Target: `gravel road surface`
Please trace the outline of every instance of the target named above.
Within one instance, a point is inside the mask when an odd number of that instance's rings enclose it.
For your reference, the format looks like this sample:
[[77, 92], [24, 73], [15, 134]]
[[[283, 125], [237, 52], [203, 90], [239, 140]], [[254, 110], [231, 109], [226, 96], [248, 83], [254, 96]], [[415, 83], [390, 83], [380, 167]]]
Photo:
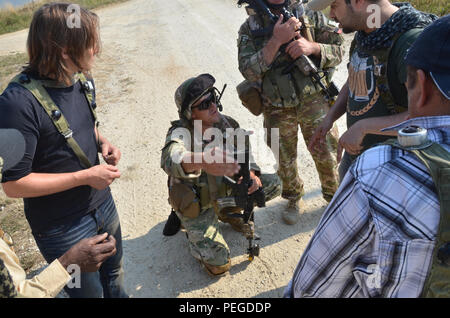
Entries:
[[[119, 165], [123, 176], [111, 185], [121, 219], [124, 243], [124, 263], [126, 287], [131, 297], [280, 297], [317, 225], [326, 205], [321, 195], [320, 184], [312, 159], [300, 137], [298, 162], [305, 185], [306, 211], [296, 225], [290, 226], [283, 223], [280, 215], [287, 201], [279, 198], [268, 203], [267, 207], [258, 209], [255, 214], [256, 231], [261, 238], [261, 256], [250, 263], [246, 254], [247, 241], [227, 224], [221, 224], [221, 230], [231, 250], [232, 267], [229, 273], [220, 278], [210, 277], [196, 260], [190, 255], [185, 235], [182, 231], [172, 237], [163, 237], [162, 231], [170, 210], [167, 200], [166, 175], [160, 167], [160, 156], [166, 133], [171, 121], [178, 118], [173, 98], [175, 90], [184, 79], [206, 72], [215, 76], [217, 88], [228, 85], [223, 97], [224, 113], [237, 119], [242, 127], [256, 131], [251, 143], [256, 150], [256, 162], [267, 172], [273, 172], [275, 160], [264, 143], [262, 128], [262, 116], [256, 118], [240, 104], [235, 88], [243, 79], [237, 67], [237, 33], [247, 14], [231, 0], [132, 0], [125, 3], [97, 10], [101, 20], [102, 52], [93, 72], [96, 83], [102, 134], [121, 149], [123, 156]], [[0, 36], [0, 55], [25, 51], [26, 30]], [[344, 83], [346, 73], [344, 60], [334, 78], [339, 87]], [[344, 132], [345, 118], [338, 121], [339, 133]]]

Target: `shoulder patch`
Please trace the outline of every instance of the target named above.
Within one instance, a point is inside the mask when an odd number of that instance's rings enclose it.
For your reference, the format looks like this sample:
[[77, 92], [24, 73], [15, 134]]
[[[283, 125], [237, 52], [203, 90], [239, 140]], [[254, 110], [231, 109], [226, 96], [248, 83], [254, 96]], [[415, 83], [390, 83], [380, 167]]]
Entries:
[[250, 30], [254, 31], [257, 30], [261, 29], [261, 27], [255, 15], [253, 15], [249, 17], [249, 24]]

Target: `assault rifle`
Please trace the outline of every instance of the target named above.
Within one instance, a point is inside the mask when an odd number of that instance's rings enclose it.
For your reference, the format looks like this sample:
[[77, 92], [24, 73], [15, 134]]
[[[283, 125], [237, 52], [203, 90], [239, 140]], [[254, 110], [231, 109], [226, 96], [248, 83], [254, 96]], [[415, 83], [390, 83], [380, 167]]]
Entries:
[[237, 160], [240, 166], [240, 172], [234, 177], [243, 178], [238, 182], [224, 175], [224, 182], [232, 188], [232, 196], [230, 197], [218, 198], [217, 201], [219, 209], [227, 207], [239, 207], [243, 209], [243, 213], [229, 213], [228, 216], [234, 218], [242, 218], [245, 224], [249, 225], [250, 229], [246, 236], [249, 244], [247, 251], [249, 260], [252, 261], [255, 256], [259, 256], [260, 249], [259, 245], [253, 242], [260, 239], [254, 234], [254, 209], [255, 205], [259, 207], [265, 207], [265, 195], [261, 187], [251, 194], [248, 194], [248, 189], [252, 186], [253, 181], [250, 177], [250, 163], [249, 140], [249, 133], [242, 129], [241, 129], [236, 132], [234, 137], [237, 137], [239, 142], [241, 136], [245, 138], [245, 144], [249, 146], [243, 151], [235, 151], [234, 154], [235, 160]]
[[[336, 96], [338, 96], [339, 90], [335, 84], [331, 82], [326, 86], [322, 81], [327, 75], [326, 71], [320, 72], [316, 65], [314, 63], [308, 56], [302, 55], [291, 62], [288, 66], [283, 69], [282, 74], [284, 75], [290, 73], [295, 65], [306, 76], [310, 76], [312, 79], [314, 84], [317, 84], [321, 88], [325, 95], [325, 97], [330, 104], [334, 103]], [[269, 18], [272, 24], [269, 27], [258, 30], [252, 31], [253, 36], [258, 37], [272, 35], [274, 27], [280, 17], [272, 13], [272, 12], [263, 0], [238, 0], [238, 7], [245, 3], [248, 4], [247, 9], [252, 9], [261, 16], [265, 16]], [[300, 14], [300, 19], [302, 22], [301, 30], [307, 40], [313, 42], [312, 36], [311, 35], [301, 16], [304, 16], [304, 8]], [[283, 6], [280, 11], [283, 16], [283, 23], [295, 16]], [[280, 51], [285, 54], [285, 50], [288, 44], [288, 43], [281, 46]], [[303, 9], [303, 3], [308, 2], [303, 0], [301, 4]]]

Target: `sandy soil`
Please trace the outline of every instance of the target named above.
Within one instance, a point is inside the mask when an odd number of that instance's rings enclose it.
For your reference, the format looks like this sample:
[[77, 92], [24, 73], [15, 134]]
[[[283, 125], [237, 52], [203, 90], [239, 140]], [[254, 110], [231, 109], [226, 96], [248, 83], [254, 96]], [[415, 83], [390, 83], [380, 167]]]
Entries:
[[[178, 118], [173, 98], [174, 90], [186, 78], [206, 72], [214, 75], [220, 88], [227, 82], [228, 86], [223, 97], [224, 113], [237, 119], [242, 127], [253, 130], [261, 137], [262, 117], [254, 117], [239, 102], [235, 87], [243, 79], [237, 68], [237, 30], [246, 17], [245, 9], [237, 7], [235, 0], [170, 0], [132, 0], [128, 2], [99, 10], [103, 50], [94, 70], [96, 82], [102, 134], [121, 149], [123, 156], [119, 166], [123, 176], [111, 185], [121, 219], [124, 243], [124, 266], [127, 292], [133, 297], [280, 297], [292, 274], [303, 251], [312, 235], [326, 205], [321, 196], [320, 183], [311, 157], [307, 151], [304, 142], [300, 139], [298, 163], [305, 186], [306, 211], [297, 225], [290, 226], [282, 223], [281, 212], [287, 202], [279, 198], [270, 202], [266, 208], [258, 209], [255, 216], [257, 233], [261, 238], [261, 255], [251, 263], [247, 261], [246, 248], [247, 240], [226, 224], [221, 224], [221, 230], [231, 250], [232, 268], [228, 274], [219, 278], [211, 278], [196, 260], [190, 255], [185, 234], [181, 232], [172, 237], [163, 237], [162, 230], [170, 210], [167, 200], [166, 175], [160, 167], [160, 153], [170, 121]], [[0, 54], [25, 51], [26, 31], [0, 36]], [[252, 140], [253, 147], [259, 149], [255, 155], [257, 163], [267, 172], [273, 172], [274, 160], [261, 138]], [[343, 84], [346, 75], [344, 60], [334, 78], [339, 87]], [[338, 123], [340, 133], [344, 132], [345, 120], [341, 119]]]

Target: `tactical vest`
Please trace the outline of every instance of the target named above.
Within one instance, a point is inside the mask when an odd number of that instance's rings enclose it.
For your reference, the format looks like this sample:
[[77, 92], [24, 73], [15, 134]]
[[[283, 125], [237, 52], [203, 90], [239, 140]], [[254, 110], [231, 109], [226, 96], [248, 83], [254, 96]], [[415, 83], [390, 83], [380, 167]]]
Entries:
[[[22, 73], [14, 77], [11, 83], [17, 83], [29, 91], [44, 109], [58, 131], [64, 138], [68, 145], [73, 151], [78, 158], [81, 164], [85, 168], [90, 168], [92, 165], [86, 155], [77, 142], [73, 137], [73, 132], [70, 127], [62, 112], [49, 95], [45, 88], [46, 83], [50, 83], [50, 81], [34, 79], [26, 74]], [[77, 73], [75, 76], [75, 82], [80, 81], [86, 98], [95, 122], [95, 127], [98, 127], [99, 122], [98, 122], [95, 109], [96, 105], [94, 98], [94, 88], [91, 81], [87, 80], [83, 73]]]
[[[198, 178], [186, 180], [169, 176], [167, 181], [169, 198], [169, 203], [173, 209], [185, 215], [187, 214], [180, 210], [186, 210], [190, 217], [196, 217], [201, 212], [210, 208], [216, 208], [215, 204], [215, 200], [220, 197], [224, 197], [231, 194], [231, 190], [223, 181], [223, 177], [210, 175], [206, 173], [202, 173]], [[194, 134], [192, 125], [183, 120], [179, 120], [171, 122], [172, 126], [168, 134], [175, 129], [180, 128], [185, 128], [190, 130], [191, 140], [191, 148], [194, 144]], [[195, 210], [191, 204], [193, 202], [197, 202], [199, 207], [199, 211], [191, 213], [191, 211]], [[175, 138], [174, 137], [173, 142], [183, 142], [183, 140]], [[163, 149], [171, 144], [167, 143]], [[234, 120], [231, 124], [234, 125]]]
[[450, 153], [437, 143], [429, 142], [421, 146], [413, 148], [401, 146], [395, 139], [391, 139], [385, 144], [411, 152], [417, 156], [422, 161], [429, 171], [437, 190], [440, 203], [440, 218], [436, 240], [436, 244], [433, 253], [431, 266], [420, 297], [446, 297], [450, 297]]
[[[373, 57], [374, 69], [374, 74], [376, 89], [374, 94], [374, 98], [378, 96], [382, 102], [391, 114], [395, 114], [407, 111], [407, 92], [405, 87], [397, 80], [396, 75], [389, 62], [390, 54], [396, 45], [403, 45], [402, 37], [422, 32], [423, 29], [419, 28], [415, 28], [402, 33], [398, 33], [392, 37], [392, 45], [387, 49], [383, 49], [370, 52], [365, 52]], [[393, 96], [394, 91], [389, 88], [395, 85], [403, 92], [397, 96]], [[353, 41], [350, 50], [350, 55], [351, 57], [356, 47], [356, 41]]]
[[[269, 70], [266, 72], [262, 81], [262, 96], [269, 101], [271, 105], [278, 107], [295, 107], [300, 104], [303, 96], [312, 95], [321, 91], [320, 87], [314, 84], [311, 77], [303, 75], [295, 66], [289, 74], [282, 74], [283, 70], [293, 62], [288, 54], [278, 53], [273, 62]], [[262, 28], [265, 28], [271, 24], [268, 17], [262, 17], [257, 14], [251, 14], [248, 19], [248, 24], [250, 31], [255, 31]], [[272, 35], [264, 37], [257, 37], [253, 38], [257, 50], [261, 50], [266, 45]], [[311, 33], [314, 34], [313, 29], [308, 18], [305, 14], [303, 17], [305, 25], [309, 28]], [[291, 11], [295, 6], [295, 3], [290, 7]]]

